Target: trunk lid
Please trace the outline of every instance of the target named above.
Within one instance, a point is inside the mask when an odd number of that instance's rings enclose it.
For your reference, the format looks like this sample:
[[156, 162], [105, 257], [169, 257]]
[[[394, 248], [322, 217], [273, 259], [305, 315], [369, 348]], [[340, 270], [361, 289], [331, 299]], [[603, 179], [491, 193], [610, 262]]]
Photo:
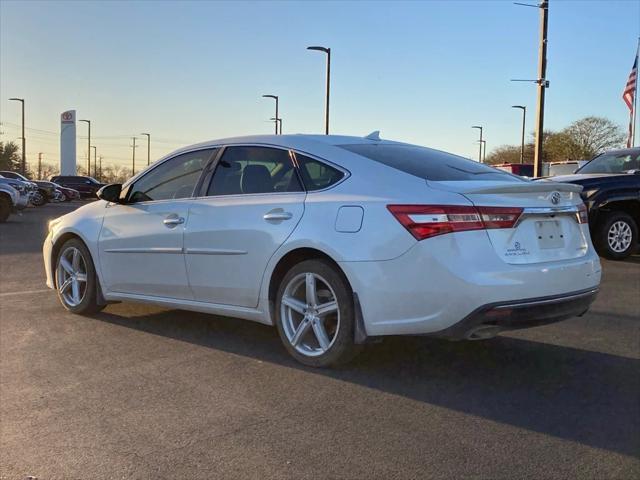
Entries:
[[588, 243], [585, 232], [579, 221], [578, 209], [582, 204], [580, 193], [582, 189], [581, 185], [559, 183], [548, 181], [523, 182], [482, 180], [472, 181], [426, 181], [431, 188], [460, 193], [477, 207], [514, 207], [523, 209], [522, 213], [512, 228], [490, 228], [486, 230], [489, 239], [499, 257], [505, 262], [511, 264], [528, 264], [558, 261], [582, 257], [587, 253]]

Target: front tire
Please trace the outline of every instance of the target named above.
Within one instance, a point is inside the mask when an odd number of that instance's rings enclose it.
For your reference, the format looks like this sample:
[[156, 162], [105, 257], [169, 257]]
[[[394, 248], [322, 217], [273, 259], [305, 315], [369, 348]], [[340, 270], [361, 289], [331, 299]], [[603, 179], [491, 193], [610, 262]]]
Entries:
[[638, 227], [634, 219], [629, 214], [619, 211], [615, 211], [608, 214], [603, 221], [599, 224], [595, 237], [595, 242], [599, 252], [603, 257], [614, 260], [621, 260], [631, 255], [634, 251], [638, 242]]
[[302, 364], [315, 367], [329, 367], [346, 363], [358, 353], [359, 349], [354, 343], [354, 334], [355, 314], [352, 290], [344, 275], [328, 262], [323, 260], [306, 260], [292, 267], [284, 277], [279, 287], [276, 298], [276, 325], [283, 344], [289, 353]]
[[65, 309], [77, 314], [91, 314], [102, 310], [105, 306], [97, 304], [97, 279], [90, 253], [83, 242], [74, 238], [65, 242], [60, 249], [56, 261], [55, 276], [57, 293], [60, 301]]

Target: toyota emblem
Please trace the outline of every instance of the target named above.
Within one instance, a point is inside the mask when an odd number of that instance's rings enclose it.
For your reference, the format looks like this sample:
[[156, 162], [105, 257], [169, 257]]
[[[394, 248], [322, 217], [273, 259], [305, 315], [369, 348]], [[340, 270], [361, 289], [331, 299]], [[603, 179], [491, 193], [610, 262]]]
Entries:
[[552, 204], [556, 205], [560, 202], [561, 196], [561, 194], [560, 193], [556, 191], [551, 194], [551, 196], [550, 200]]

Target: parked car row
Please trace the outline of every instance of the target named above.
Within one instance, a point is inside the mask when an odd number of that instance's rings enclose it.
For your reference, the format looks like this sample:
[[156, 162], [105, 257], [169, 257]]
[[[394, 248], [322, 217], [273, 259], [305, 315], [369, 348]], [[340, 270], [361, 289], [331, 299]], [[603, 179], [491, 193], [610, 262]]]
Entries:
[[0, 222], [4, 222], [9, 218], [11, 214], [19, 212], [30, 206], [38, 207], [50, 202], [59, 202], [76, 200], [81, 198], [81, 193], [77, 190], [69, 187], [52, 181], [30, 180], [19, 173], [10, 171], [0, 171]]

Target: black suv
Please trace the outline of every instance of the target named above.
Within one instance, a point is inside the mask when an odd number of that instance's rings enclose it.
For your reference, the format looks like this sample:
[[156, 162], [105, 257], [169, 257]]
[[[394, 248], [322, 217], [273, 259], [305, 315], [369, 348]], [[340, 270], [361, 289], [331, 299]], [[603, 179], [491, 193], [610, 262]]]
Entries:
[[51, 182], [53, 182], [64, 187], [73, 189], [78, 191], [81, 197], [88, 198], [96, 198], [96, 192], [104, 185], [93, 178], [88, 176], [55, 176], [51, 178]]
[[589, 210], [589, 224], [593, 242], [600, 255], [610, 259], [619, 260], [628, 257], [636, 250], [639, 241], [638, 230], [640, 223], [640, 147], [606, 152], [598, 156], [571, 175], [552, 177], [553, 181], [583, 185], [582, 197]]

